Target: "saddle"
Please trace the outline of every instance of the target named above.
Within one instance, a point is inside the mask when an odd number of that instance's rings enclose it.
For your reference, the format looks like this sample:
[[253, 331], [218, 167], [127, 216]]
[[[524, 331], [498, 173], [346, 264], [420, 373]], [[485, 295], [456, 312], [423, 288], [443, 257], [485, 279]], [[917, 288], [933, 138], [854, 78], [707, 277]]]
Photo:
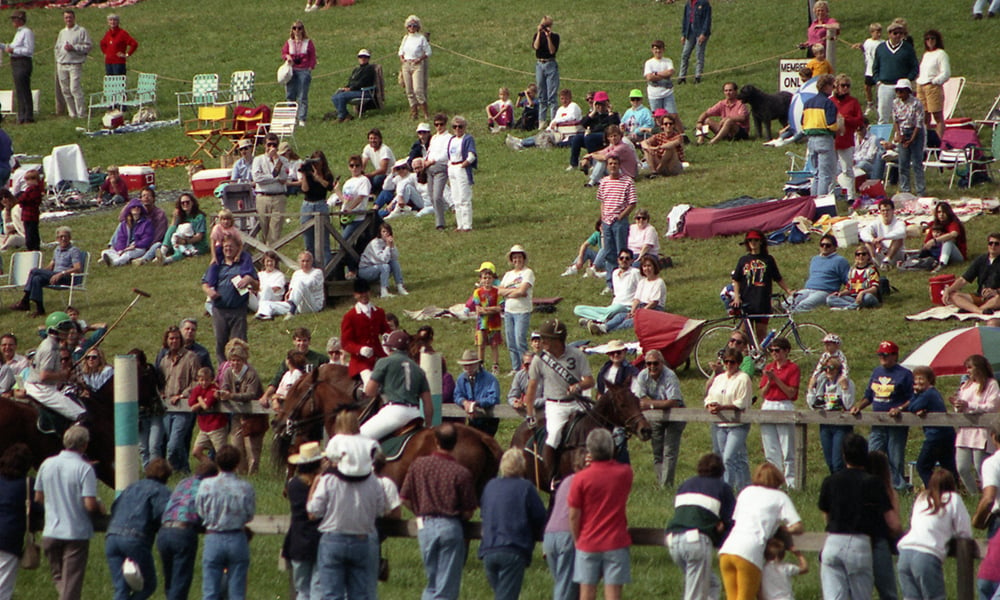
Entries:
[[404, 452], [409, 441], [416, 433], [422, 429], [423, 421], [422, 417], [412, 420], [383, 439], [379, 440], [380, 448], [387, 461], [391, 462], [399, 459]]

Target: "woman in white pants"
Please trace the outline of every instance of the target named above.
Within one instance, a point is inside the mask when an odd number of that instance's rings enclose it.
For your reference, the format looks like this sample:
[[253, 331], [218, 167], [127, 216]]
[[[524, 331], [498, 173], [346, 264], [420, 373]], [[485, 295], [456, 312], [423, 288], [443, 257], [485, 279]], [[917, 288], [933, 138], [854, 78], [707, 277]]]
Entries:
[[461, 116], [455, 116], [452, 120], [454, 135], [448, 142], [448, 176], [456, 217], [456, 231], [472, 231], [472, 194], [473, 176], [472, 171], [477, 162], [475, 143], [471, 135], [466, 134], [467, 120]]

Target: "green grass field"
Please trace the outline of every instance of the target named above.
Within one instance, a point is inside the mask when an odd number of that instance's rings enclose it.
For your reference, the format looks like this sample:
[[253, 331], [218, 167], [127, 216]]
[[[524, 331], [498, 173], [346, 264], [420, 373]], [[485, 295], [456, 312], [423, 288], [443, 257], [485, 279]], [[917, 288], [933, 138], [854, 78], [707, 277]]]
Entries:
[[[559, 276], [598, 216], [593, 194], [579, 173], [565, 173], [567, 150], [513, 152], [486, 131], [483, 110], [501, 85], [520, 90], [534, 80], [530, 36], [543, 12], [553, 15], [563, 40], [559, 58], [563, 83], [581, 100], [586, 90], [606, 89], [616, 107], [624, 111], [628, 90], [637, 87], [651, 40], [666, 40], [666, 56], [679, 62], [681, 5], [635, 0], [614, 3], [553, 1], [543, 6], [518, 0], [500, 4], [447, 0], [414, 5], [365, 0], [354, 6], [304, 14], [301, 2], [150, 0], [121, 10], [122, 26], [141, 42], [129, 69], [160, 74], [159, 109], [164, 118], [176, 117], [175, 92], [189, 89], [193, 74], [216, 71], [225, 82], [233, 70], [257, 71], [257, 101], [271, 103], [285, 99], [274, 78], [289, 23], [301, 17], [316, 44], [319, 62], [312, 81], [309, 124], [295, 133], [300, 155], [324, 149], [338, 175], [346, 174], [346, 157], [361, 151], [369, 128], [379, 127], [398, 156], [406, 153], [415, 136], [403, 95], [395, 82], [397, 49], [406, 15], [417, 11], [434, 44], [429, 87], [431, 110], [467, 116], [480, 153], [474, 200], [474, 234], [436, 233], [429, 218], [395, 221], [409, 297], [376, 302], [391, 312], [462, 303], [474, 287], [474, 269], [485, 259], [504, 267], [507, 248], [523, 243], [536, 274], [536, 296], [563, 296], [557, 316], [571, 321], [571, 339], [588, 338], [571, 317], [573, 305], [604, 303], [597, 281]], [[807, 23], [802, 0], [716, 1], [704, 83], [677, 87], [678, 105], [686, 124], [721, 96], [722, 82], [732, 80], [774, 90], [777, 84], [777, 57], [798, 58]], [[966, 3], [840, 0], [831, 5], [846, 42], [862, 42], [870, 22], [906, 17], [917, 41], [929, 27], [942, 30], [954, 73], [970, 79], [956, 114], [981, 119], [1000, 90], [1000, 69], [990, 57], [997, 46], [997, 20], [970, 21]], [[107, 353], [121, 352], [136, 345], [155, 353], [165, 327], [188, 315], [201, 316], [203, 297], [198, 285], [205, 263], [191, 259], [168, 267], [106, 269], [95, 262], [82, 315], [89, 321], [113, 321], [132, 299], [132, 286], [149, 292], [104, 343]], [[780, 196], [788, 161], [783, 152], [750, 142], [686, 149], [691, 168], [681, 177], [638, 182], [639, 203], [653, 214], [653, 224], [663, 233], [666, 214], [678, 203], [706, 206], [737, 196]], [[53, 42], [62, 22], [58, 10], [33, 10], [28, 19], [38, 38], [33, 85], [43, 91], [39, 122], [31, 126], [7, 125], [17, 152], [44, 156], [54, 144], [80, 143], [88, 165], [131, 164], [189, 154], [193, 147], [177, 127], [130, 135], [87, 138], [74, 130], [83, 123], [52, 116]], [[893, 272], [891, 282], [901, 290], [882, 309], [857, 313], [818, 311], [807, 318], [841, 335], [858, 386], [875, 364], [874, 348], [880, 339], [894, 339], [906, 354], [927, 337], [956, 326], [952, 323], [907, 323], [902, 317], [928, 306], [925, 275]], [[722, 317], [717, 295], [741, 252], [734, 237], [708, 240], [662, 240], [662, 250], [677, 266], [662, 273], [668, 288], [667, 310], [694, 318]], [[386, 67], [387, 109], [345, 124], [321, 123], [320, 116], [333, 109], [328, 98], [345, 82], [361, 46]], [[250, 324], [251, 363], [268, 376], [291, 345], [289, 329], [302, 325], [312, 328], [315, 347], [338, 332], [346, 301], [321, 312], [292, 320]], [[653, 484], [648, 445], [631, 444], [637, 478], [628, 509], [631, 526], [659, 527], [670, 518], [673, 496]], [[634, 581], [626, 594], [678, 596], [682, 579], [663, 548], [637, 548], [632, 552]], [[392, 579], [380, 592], [387, 598], [415, 598], [424, 581], [414, 540], [389, 540], [385, 549], [392, 561]], [[254, 540], [250, 598], [286, 597], [287, 577], [275, 569], [281, 538], [260, 536]], [[115, 214], [95, 212], [59, 221], [73, 227], [75, 240], [84, 250], [99, 251], [114, 229]], [[825, 470], [817, 442], [809, 450], [809, 487], [791, 494], [810, 532], [823, 529], [815, 498]], [[792, 287], [801, 286], [816, 245], [777, 246], [773, 252]], [[472, 343], [472, 324], [438, 320], [436, 345], [452, 362]], [[84, 598], [104, 598], [112, 594], [100, 537], [94, 539]], [[698, 455], [711, 449], [706, 427], [694, 424], [687, 429], [677, 478], [690, 477]], [[276, 475], [254, 477], [260, 514], [287, 513]], [[20, 573], [16, 597], [55, 597], [46, 569]], [[944, 198], [998, 194], [995, 183], [970, 190], [947, 190], [947, 174], [928, 173], [928, 193]], [[523, 598], [549, 598], [550, 581], [539, 551], [526, 579]], [[0, 329], [15, 332], [27, 348], [39, 323], [3, 309]], [[474, 554], [466, 568], [462, 597], [474, 599], [490, 592]], [[861, 96], [862, 54], [840, 44], [837, 67], [855, 78], [854, 93]], [[977, 218], [968, 225], [971, 253], [983, 252], [986, 233], [998, 227], [993, 215]], [[704, 379], [693, 369], [678, 372], [688, 404], [699, 404]], [[181, 190], [189, 185], [183, 168], [157, 170], [160, 190]], [[103, 33], [106, 10], [78, 10], [78, 20], [98, 40]], [[818, 567], [795, 583], [798, 598], [820, 597]], [[99, 91], [103, 71], [97, 50], [85, 68], [85, 90]], [[754, 463], [763, 460], [756, 428], [748, 441]], [[907, 454], [914, 459], [922, 437], [914, 431]], [[202, 318], [201, 341], [211, 347], [209, 322]], [[499, 436], [502, 446], [508, 443], [513, 425], [505, 424]], [[43, 239], [52, 240], [55, 221], [42, 226]], [[948, 377], [938, 387], [949, 394], [958, 382]], [[63, 298], [49, 293], [48, 307], [53, 310]], [[414, 331], [418, 324], [403, 317], [403, 327]], [[0, 72], [0, 87], [9, 87], [7, 75]], [[210, 213], [218, 207], [213, 201], [203, 203]]]

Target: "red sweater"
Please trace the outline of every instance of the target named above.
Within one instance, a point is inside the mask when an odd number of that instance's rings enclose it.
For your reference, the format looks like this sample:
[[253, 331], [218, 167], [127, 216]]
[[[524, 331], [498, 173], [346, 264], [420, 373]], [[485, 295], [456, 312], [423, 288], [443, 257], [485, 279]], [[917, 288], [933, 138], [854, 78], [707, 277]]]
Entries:
[[830, 98], [837, 107], [838, 114], [844, 117], [844, 132], [836, 135], [835, 140], [835, 149], [838, 150], [849, 148], [855, 146], [855, 133], [863, 124], [863, 114], [858, 100], [850, 95], [840, 98], [835, 94]]
[[126, 58], [118, 55], [120, 53], [124, 53], [130, 55], [134, 54], [139, 45], [137, 41], [130, 36], [128, 32], [121, 28], [113, 29], [109, 29], [101, 40], [100, 45], [106, 64], [126, 64]]
[[38, 222], [40, 218], [40, 208], [42, 201], [42, 189], [41, 185], [33, 185], [26, 188], [19, 193], [17, 199], [22, 211], [21, 216], [23, 222]]

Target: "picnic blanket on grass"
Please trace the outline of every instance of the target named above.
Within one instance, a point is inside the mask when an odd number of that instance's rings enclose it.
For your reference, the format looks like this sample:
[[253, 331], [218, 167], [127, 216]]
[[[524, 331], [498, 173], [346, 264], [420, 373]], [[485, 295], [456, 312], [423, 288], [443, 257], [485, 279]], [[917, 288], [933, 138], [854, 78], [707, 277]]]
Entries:
[[159, 128], [176, 126], [180, 125], [179, 119], [173, 119], [171, 120], [165, 120], [155, 121], [137, 124], [128, 124], [122, 125], [114, 129], [103, 129], [83, 133], [89, 137], [104, 136], [114, 134], [121, 134], [141, 132]]
[[995, 315], [983, 315], [975, 313], [960, 312], [959, 308], [955, 306], [935, 306], [913, 315], [906, 316], [906, 320], [912, 321], [957, 319], [962, 321], [971, 320], [980, 320], [985, 321], [995, 318]]

